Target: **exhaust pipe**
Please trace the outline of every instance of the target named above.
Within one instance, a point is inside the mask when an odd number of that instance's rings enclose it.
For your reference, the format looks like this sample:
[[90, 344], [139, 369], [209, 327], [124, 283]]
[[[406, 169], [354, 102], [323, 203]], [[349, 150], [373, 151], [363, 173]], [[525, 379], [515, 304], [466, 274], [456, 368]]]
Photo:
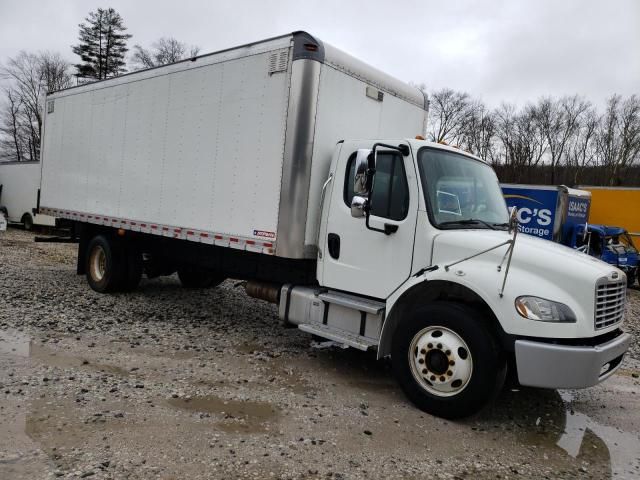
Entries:
[[281, 285], [272, 283], [249, 281], [245, 285], [245, 292], [251, 297], [263, 300], [272, 303], [279, 304]]

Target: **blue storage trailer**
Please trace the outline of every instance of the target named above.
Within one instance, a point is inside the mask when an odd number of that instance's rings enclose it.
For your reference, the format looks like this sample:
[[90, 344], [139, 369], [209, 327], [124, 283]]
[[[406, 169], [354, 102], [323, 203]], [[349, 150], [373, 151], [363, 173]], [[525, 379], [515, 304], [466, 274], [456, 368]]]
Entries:
[[571, 246], [575, 246], [578, 225], [585, 225], [588, 219], [591, 197], [591, 192], [575, 189], [564, 186], [553, 186], [501, 184], [503, 195], [509, 207], [517, 207], [520, 232]]

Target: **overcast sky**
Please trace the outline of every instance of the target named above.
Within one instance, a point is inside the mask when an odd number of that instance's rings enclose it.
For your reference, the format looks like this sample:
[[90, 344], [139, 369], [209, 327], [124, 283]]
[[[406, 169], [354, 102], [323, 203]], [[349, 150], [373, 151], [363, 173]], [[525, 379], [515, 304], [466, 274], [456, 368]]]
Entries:
[[544, 95], [581, 94], [600, 105], [610, 93], [640, 94], [640, 0], [510, 0], [422, 1], [398, 0], [357, 2], [328, 0], [267, 1], [148, 0], [99, 2], [91, 0], [0, 0], [0, 62], [20, 51], [52, 50], [60, 52], [71, 61], [77, 61], [69, 47], [77, 41], [78, 25], [92, 8], [112, 6], [121, 14], [132, 38], [130, 44], [148, 45], [161, 36], [173, 36], [182, 41], [200, 46], [203, 53], [302, 29], [403, 80], [426, 84], [430, 90], [445, 87], [467, 91], [493, 106], [505, 101], [524, 103]]

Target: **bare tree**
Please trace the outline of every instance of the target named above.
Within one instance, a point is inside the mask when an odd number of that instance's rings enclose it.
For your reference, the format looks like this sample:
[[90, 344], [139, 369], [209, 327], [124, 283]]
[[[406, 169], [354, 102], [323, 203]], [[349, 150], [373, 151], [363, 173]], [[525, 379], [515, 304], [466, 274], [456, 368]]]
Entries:
[[540, 100], [534, 111], [534, 117], [545, 137], [548, 145], [551, 170], [551, 184], [555, 184], [556, 180], [555, 175], [556, 167], [561, 161], [570, 140], [579, 127], [581, 117], [589, 109], [590, 104], [580, 97], [576, 95], [569, 97], [563, 97], [559, 100], [557, 100], [547, 97]]
[[574, 169], [573, 178], [573, 185], [579, 184], [581, 176], [585, 169], [594, 163], [596, 156], [596, 134], [600, 119], [595, 109], [591, 106], [585, 113], [575, 134], [572, 138], [567, 148], [566, 158], [568, 166]]
[[462, 138], [463, 126], [466, 119], [470, 112], [471, 104], [471, 99], [468, 93], [462, 92], [457, 92], [451, 89], [446, 88], [433, 92], [430, 97], [430, 114], [429, 116], [430, 140], [437, 142], [443, 142], [455, 144], [459, 144]]
[[152, 44], [151, 49], [146, 49], [139, 45], [134, 45], [134, 52], [132, 56], [132, 69], [136, 69], [151, 68], [176, 62], [186, 58], [191, 58], [198, 55], [200, 48], [196, 46], [189, 46], [185, 43], [179, 41], [172, 37], [163, 37]]
[[5, 89], [4, 93], [5, 99], [5, 103], [0, 113], [0, 154], [2, 157], [2, 161], [23, 161], [23, 140], [21, 135], [20, 120], [22, 108], [22, 104], [18, 96], [12, 89]]
[[608, 185], [620, 184], [620, 172], [639, 160], [640, 152], [640, 100], [635, 94], [623, 101], [621, 96], [613, 95], [608, 99], [605, 112], [596, 134], [597, 152], [599, 159], [607, 174]]
[[459, 145], [463, 148], [488, 161], [494, 161], [495, 153], [495, 142], [496, 128], [495, 115], [487, 109], [485, 105], [479, 101], [469, 102], [466, 115], [463, 117], [462, 122]]
[[30, 53], [22, 51], [15, 57], [8, 60], [6, 65], [0, 66], [0, 76], [6, 83], [4, 91], [4, 101], [1, 115], [0, 140], [0, 155], [17, 161], [35, 160], [39, 159], [40, 143], [42, 131], [44, 98], [47, 92], [71, 86], [72, 78], [69, 72], [70, 65], [57, 54], [48, 52]]
[[519, 181], [532, 182], [531, 176], [533, 171], [541, 162], [547, 150], [547, 143], [544, 135], [535, 121], [535, 109], [530, 104], [518, 112], [515, 106], [508, 104], [504, 104], [495, 112], [496, 124], [496, 135], [502, 147], [502, 156], [509, 172], [509, 181], [521, 182]]

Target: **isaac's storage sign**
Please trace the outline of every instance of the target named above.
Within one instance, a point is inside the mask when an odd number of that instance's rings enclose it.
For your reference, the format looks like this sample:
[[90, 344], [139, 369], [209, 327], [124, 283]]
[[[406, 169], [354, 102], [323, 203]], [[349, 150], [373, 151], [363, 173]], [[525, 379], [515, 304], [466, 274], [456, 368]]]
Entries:
[[518, 210], [519, 232], [551, 240], [553, 239], [553, 228], [555, 220], [556, 207], [558, 194], [557, 190], [514, 188], [504, 186], [502, 188], [504, 197], [508, 206], [511, 207], [515, 206]]

